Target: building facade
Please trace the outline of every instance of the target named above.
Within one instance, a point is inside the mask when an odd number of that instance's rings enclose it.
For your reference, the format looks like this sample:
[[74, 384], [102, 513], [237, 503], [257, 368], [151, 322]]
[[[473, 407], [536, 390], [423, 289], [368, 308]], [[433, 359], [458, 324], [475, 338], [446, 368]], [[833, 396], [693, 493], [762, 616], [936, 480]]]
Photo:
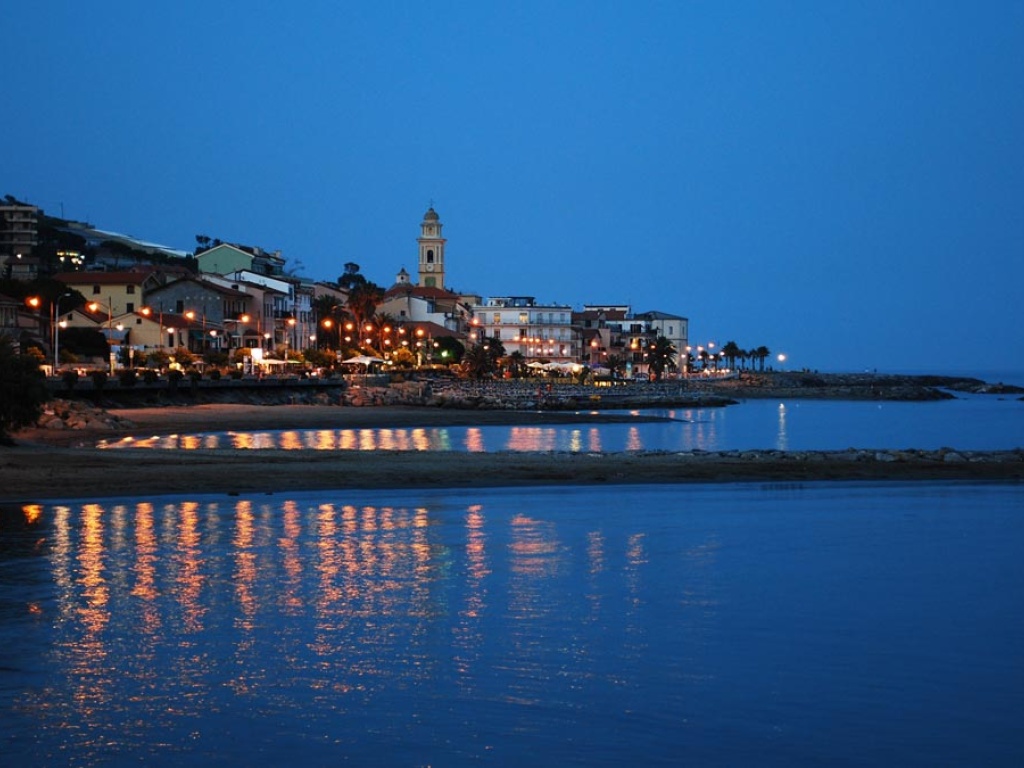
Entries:
[[579, 335], [572, 325], [572, 309], [566, 305], [542, 305], [537, 303], [534, 297], [521, 296], [517, 297], [492, 297], [477, 305], [472, 306], [473, 315], [469, 337], [470, 345], [491, 337], [500, 340], [507, 354], [520, 353], [529, 362], [542, 361], [568, 363], [579, 362], [580, 356]]

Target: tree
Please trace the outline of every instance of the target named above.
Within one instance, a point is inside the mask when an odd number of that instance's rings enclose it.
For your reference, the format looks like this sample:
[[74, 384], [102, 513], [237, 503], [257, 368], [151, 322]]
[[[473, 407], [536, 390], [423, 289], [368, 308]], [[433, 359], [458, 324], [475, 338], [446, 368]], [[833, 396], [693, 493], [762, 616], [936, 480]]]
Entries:
[[403, 368], [410, 368], [414, 366], [416, 362], [416, 357], [411, 350], [406, 347], [400, 347], [392, 354], [391, 359], [396, 366]]
[[195, 238], [197, 245], [196, 252], [195, 250], [196, 255], [210, 249], [211, 245], [211, 239], [208, 235], [198, 234]]
[[463, 365], [468, 375], [472, 378], [484, 378], [493, 374], [497, 371], [500, 358], [505, 357], [505, 351], [502, 342], [497, 339], [482, 339], [482, 342], [471, 347], [465, 354], [463, 358]]
[[442, 336], [435, 339], [433, 348], [429, 352], [431, 362], [436, 362], [438, 358], [445, 364], [459, 363], [467, 353], [464, 345], [455, 338], [450, 336]]
[[606, 368], [607, 366], [614, 377], [617, 373], [620, 376], [625, 373], [627, 361], [623, 356], [615, 354], [611, 354], [605, 362]]
[[43, 404], [48, 400], [48, 392], [45, 385], [45, 378], [37, 360], [30, 356], [18, 354], [12, 337], [5, 334], [0, 336], [0, 445], [13, 445], [10, 433], [35, 423], [41, 414]]
[[349, 294], [348, 306], [356, 321], [360, 326], [374, 317], [377, 308], [383, 299], [384, 291], [381, 287], [371, 282], [364, 282], [352, 288]]
[[770, 350], [765, 346], [760, 346], [751, 351], [751, 356], [759, 361], [759, 370], [763, 372], [765, 365], [765, 361], [770, 354]]
[[519, 378], [526, 372], [526, 357], [518, 350], [511, 353], [507, 359], [507, 366], [511, 376], [515, 378]]
[[339, 277], [337, 282], [340, 287], [346, 290], [350, 291], [358, 286], [366, 284], [367, 280], [360, 272], [360, 268], [359, 264], [353, 262], [349, 262], [344, 265], [344, 273]]
[[723, 353], [728, 362], [728, 366], [731, 370], [736, 368], [736, 359], [743, 356], [743, 352], [738, 346], [735, 341], [728, 341], [722, 348], [721, 352]]
[[666, 337], [659, 335], [651, 345], [649, 349], [649, 368], [653, 376], [654, 380], [660, 380], [666, 368], [670, 367], [674, 362], [676, 358], [676, 348]]

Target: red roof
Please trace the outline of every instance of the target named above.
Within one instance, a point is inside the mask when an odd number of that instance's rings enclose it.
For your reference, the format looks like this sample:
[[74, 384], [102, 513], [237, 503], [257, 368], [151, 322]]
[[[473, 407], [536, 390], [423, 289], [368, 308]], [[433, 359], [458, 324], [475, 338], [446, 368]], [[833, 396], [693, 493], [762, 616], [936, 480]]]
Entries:
[[426, 299], [445, 299], [457, 301], [460, 295], [441, 288], [430, 286], [417, 286], [409, 284], [395, 284], [383, 294], [385, 298], [402, 297], [409, 295]]

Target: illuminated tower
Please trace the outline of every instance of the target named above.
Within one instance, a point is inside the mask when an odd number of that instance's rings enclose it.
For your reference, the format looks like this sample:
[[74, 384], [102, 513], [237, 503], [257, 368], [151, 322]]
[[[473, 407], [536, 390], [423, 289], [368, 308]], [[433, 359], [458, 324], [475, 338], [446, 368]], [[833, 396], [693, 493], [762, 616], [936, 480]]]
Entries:
[[424, 287], [445, 288], [444, 271], [444, 251], [446, 240], [441, 236], [442, 226], [438, 215], [431, 206], [425, 214], [421, 226], [421, 235], [418, 239], [419, 249], [419, 286]]

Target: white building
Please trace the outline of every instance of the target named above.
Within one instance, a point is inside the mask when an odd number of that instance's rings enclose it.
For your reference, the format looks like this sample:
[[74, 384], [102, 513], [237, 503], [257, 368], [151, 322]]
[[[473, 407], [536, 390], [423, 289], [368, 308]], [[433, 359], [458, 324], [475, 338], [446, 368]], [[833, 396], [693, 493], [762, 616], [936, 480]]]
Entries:
[[579, 338], [572, 325], [572, 311], [568, 305], [538, 305], [533, 297], [491, 297], [480, 304], [472, 305], [473, 316], [469, 341], [472, 345], [481, 339], [494, 338], [500, 340], [507, 354], [520, 352], [527, 362], [541, 360], [571, 363], [580, 361]]

